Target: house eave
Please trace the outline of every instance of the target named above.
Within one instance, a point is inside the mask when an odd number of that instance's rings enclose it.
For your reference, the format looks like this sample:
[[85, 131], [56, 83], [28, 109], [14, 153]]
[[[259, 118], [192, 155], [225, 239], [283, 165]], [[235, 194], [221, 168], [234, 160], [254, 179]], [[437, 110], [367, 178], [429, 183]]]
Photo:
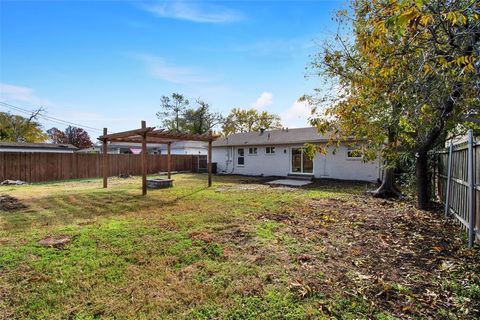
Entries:
[[212, 146], [213, 148], [218, 147], [231, 147], [254, 146], [273, 146], [284, 145], [288, 146], [295, 145], [302, 145], [307, 143], [316, 144], [323, 144], [331, 142], [336, 143], [347, 143], [355, 142], [366, 141], [366, 139], [351, 138], [340, 140], [331, 140], [327, 139], [315, 140], [306, 140], [290, 142], [269, 142], [255, 143], [251, 143], [247, 141], [242, 144], [237, 143], [231, 144], [225, 143], [213, 144]]

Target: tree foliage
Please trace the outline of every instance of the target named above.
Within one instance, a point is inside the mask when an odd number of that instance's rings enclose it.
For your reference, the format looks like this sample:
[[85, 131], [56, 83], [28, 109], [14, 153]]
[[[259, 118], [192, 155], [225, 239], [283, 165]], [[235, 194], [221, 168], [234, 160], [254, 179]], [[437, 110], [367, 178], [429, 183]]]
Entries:
[[[332, 136], [349, 136], [367, 138], [367, 149], [381, 152], [388, 168], [402, 164], [405, 159], [413, 158], [416, 163], [416, 179], [418, 204], [421, 209], [428, 205], [428, 152], [442, 144], [447, 135], [464, 132], [471, 124], [461, 122], [465, 116], [478, 113], [480, 107], [479, 96], [479, 71], [480, 27], [479, 2], [475, 0], [440, 1], [405, 0], [400, 2], [393, 0], [356, 0], [351, 2], [351, 10], [339, 12], [337, 16], [340, 28], [335, 43], [325, 46], [312, 62], [313, 69], [318, 75], [335, 80], [329, 84], [335, 87], [336, 96], [329, 96], [321, 93], [307, 98], [316, 106], [311, 122], [324, 132], [332, 128]], [[353, 33], [353, 38], [344, 35]]]
[[204, 134], [218, 125], [223, 121], [223, 116], [219, 113], [210, 111], [210, 105], [206, 102], [197, 98], [197, 109], [190, 108], [185, 111], [184, 117], [184, 121], [185, 131], [189, 133]]
[[225, 135], [241, 132], [246, 132], [257, 131], [261, 129], [273, 129], [282, 127], [281, 120], [279, 116], [265, 111], [260, 112], [255, 109], [247, 109], [233, 108], [230, 112], [225, 119], [222, 126], [222, 130]]
[[161, 102], [162, 111], [157, 112], [157, 117], [162, 120], [162, 126], [167, 129], [181, 132], [203, 134], [212, 129], [223, 121], [223, 117], [220, 113], [211, 111], [208, 103], [200, 99], [195, 100], [196, 107], [190, 107], [190, 101], [182, 95], [177, 93], [173, 93], [171, 98], [162, 95]]
[[54, 127], [46, 131], [50, 140], [54, 143], [61, 144], [71, 144], [75, 146], [80, 149], [88, 148], [92, 146], [93, 144], [87, 131], [82, 128], [69, 126], [63, 131], [59, 130], [58, 128]]
[[58, 144], [64, 144], [68, 143], [68, 139], [65, 133], [57, 128], [55, 127], [49, 128], [46, 132], [50, 141], [53, 143]]
[[162, 126], [170, 130], [181, 131], [185, 126], [185, 120], [184, 115], [188, 107], [190, 102], [181, 94], [176, 93], [172, 93], [171, 97], [165, 96], [161, 96], [161, 108], [163, 109], [156, 114], [159, 119], [162, 120]]
[[43, 142], [47, 140], [47, 135], [43, 132], [41, 124], [37, 120], [43, 109], [39, 109], [31, 113], [30, 117], [25, 117], [4, 112], [0, 112], [0, 140], [3, 141], [32, 143]]

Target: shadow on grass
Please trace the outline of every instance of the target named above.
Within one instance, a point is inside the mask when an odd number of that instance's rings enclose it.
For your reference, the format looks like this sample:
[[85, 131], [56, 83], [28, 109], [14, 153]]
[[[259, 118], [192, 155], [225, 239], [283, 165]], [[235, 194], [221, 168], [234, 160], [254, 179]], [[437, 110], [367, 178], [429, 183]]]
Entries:
[[139, 211], [143, 211], [155, 208], [166, 208], [174, 206], [180, 201], [185, 200], [207, 189], [207, 186], [193, 189], [186, 189], [189, 192], [184, 192], [185, 189], [171, 190], [159, 194], [157, 190], [154, 191], [150, 190], [146, 197], [137, 193], [137, 190], [119, 190], [111, 189], [107, 191], [91, 191], [86, 193], [70, 192], [55, 195], [51, 195], [37, 199], [27, 209], [13, 212], [7, 212], [1, 211], [0, 216], [3, 221], [3, 229], [10, 231], [21, 231], [37, 225], [41, 226], [56, 225], [66, 225], [80, 221], [85, 221], [94, 220], [101, 217], [107, 217]]

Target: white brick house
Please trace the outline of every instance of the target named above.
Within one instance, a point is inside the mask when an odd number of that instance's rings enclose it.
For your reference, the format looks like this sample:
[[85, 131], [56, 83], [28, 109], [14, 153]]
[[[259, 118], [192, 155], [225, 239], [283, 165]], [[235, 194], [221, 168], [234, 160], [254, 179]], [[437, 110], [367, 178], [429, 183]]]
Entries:
[[[305, 143], [324, 144], [328, 141], [327, 137], [319, 135], [315, 127], [308, 128], [286, 129], [258, 132], [240, 133], [231, 135], [225, 138], [219, 139], [213, 143], [212, 161], [217, 163], [217, 173], [263, 176], [279, 176], [300, 175], [313, 176], [317, 178], [326, 178], [348, 180], [371, 181], [377, 181], [381, 176], [380, 164], [378, 159], [371, 162], [364, 162], [347, 144], [341, 143], [335, 147], [329, 147], [326, 155], [317, 153], [313, 160], [304, 156], [302, 148]], [[360, 144], [365, 142], [357, 141], [356, 143]]]

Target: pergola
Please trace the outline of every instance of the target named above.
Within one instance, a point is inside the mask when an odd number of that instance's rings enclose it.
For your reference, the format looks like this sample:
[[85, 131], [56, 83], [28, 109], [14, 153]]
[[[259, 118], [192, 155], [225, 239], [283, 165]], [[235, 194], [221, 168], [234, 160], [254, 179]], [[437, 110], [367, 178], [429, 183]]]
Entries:
[[103, 142], [103, 187], [107, 189], [107, 181], [109, 169], [107, 146], [107, 142], [121, 142], [142, 143], [141, 159], [142, 169], [142, 194], [146, 196], [147, 190], [147, 143], [163, 144], [167, 144], [167, 163], [168, 179], [171, 179], [171, 143], [178, 141], [201, 141], [208, 142], [208, 188], [212, 183], [212, 142], [217, 139], [220, 135], [214, 135], [211, 130], [206, 134], [192, 134], [162, 129], [155, 130], [155, 127], [147, 127], [145, 121], [141, 121], [141, 128], [122, 132], [108, 134], [107, 128], [103, 128], [103, 135], [97, 138]]

